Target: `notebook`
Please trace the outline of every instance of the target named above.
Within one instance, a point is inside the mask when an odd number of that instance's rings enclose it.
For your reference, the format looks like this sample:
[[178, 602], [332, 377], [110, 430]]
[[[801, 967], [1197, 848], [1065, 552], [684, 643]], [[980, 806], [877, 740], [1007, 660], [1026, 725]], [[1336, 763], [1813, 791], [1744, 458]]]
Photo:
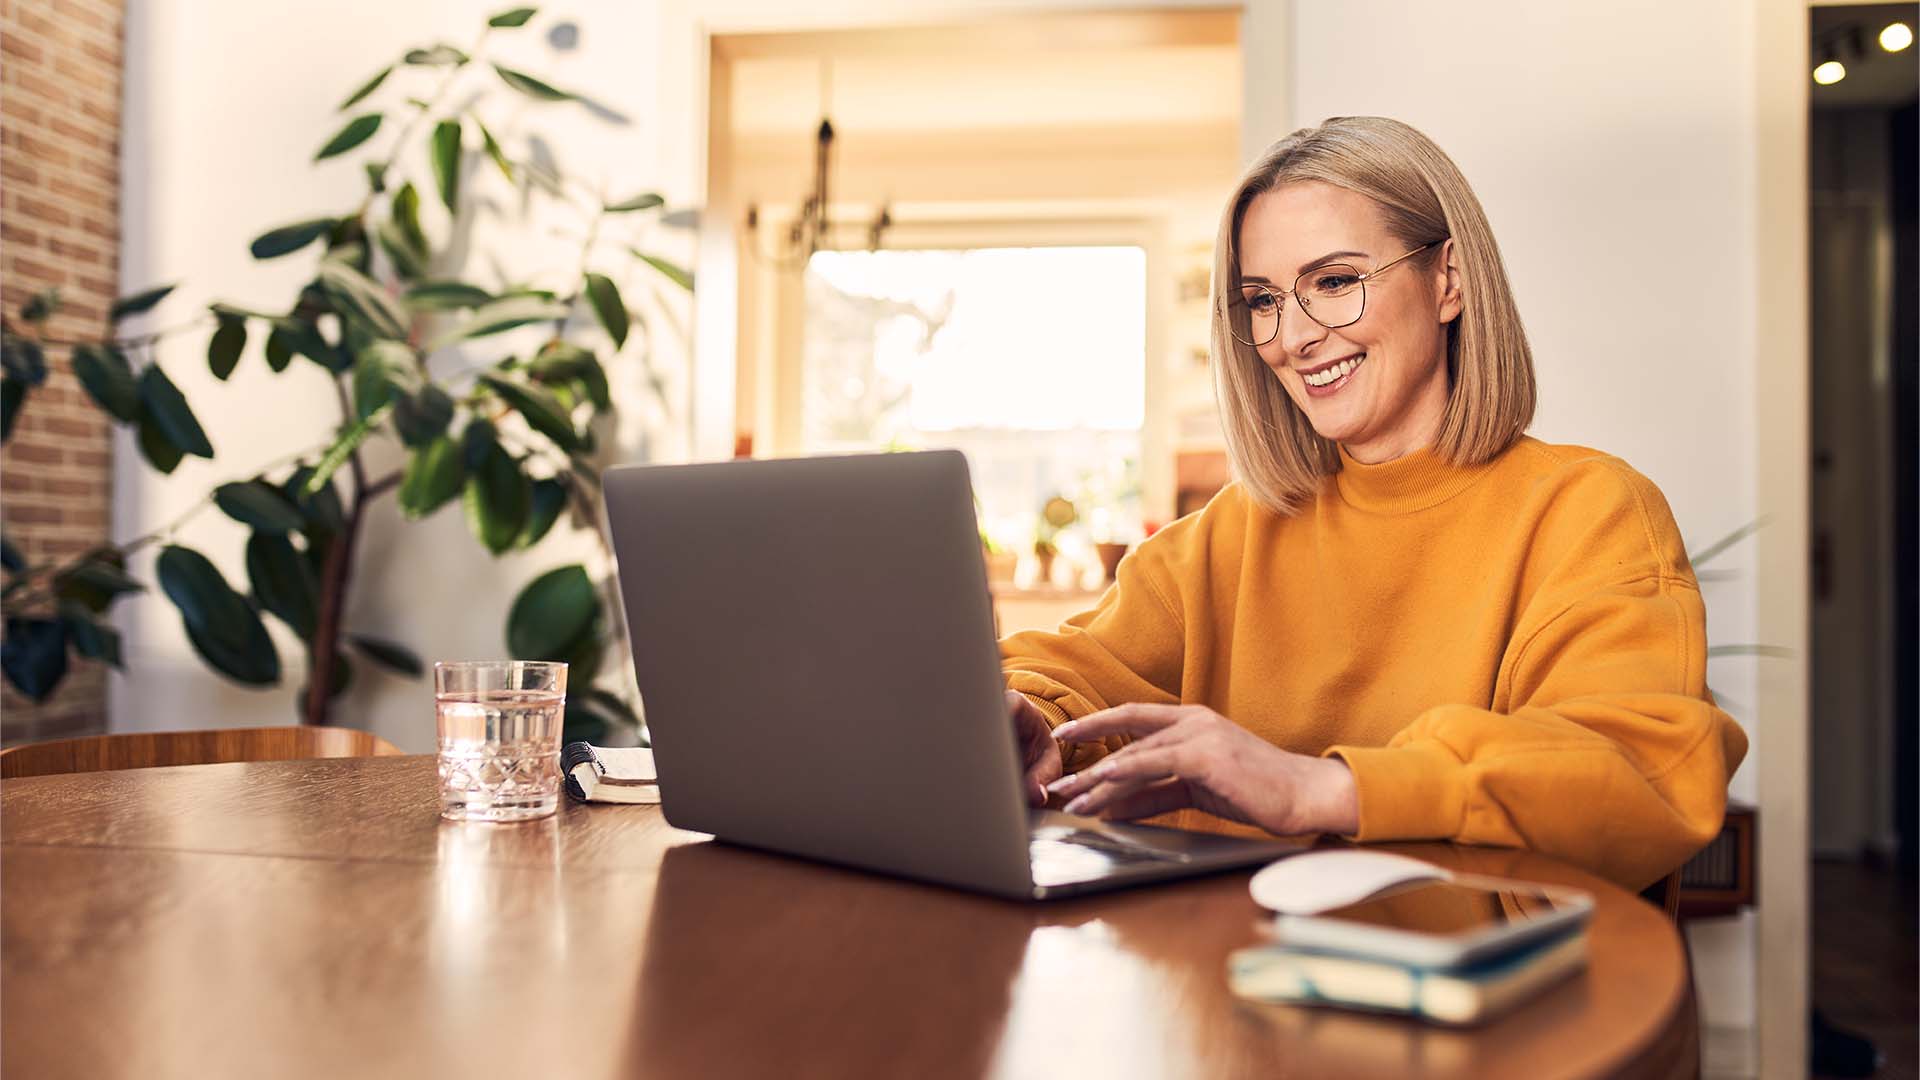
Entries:
[[656, 804], [660, 802], [658, 783], [651, 749], [596, 747], [582, 740], [565, 744], [561, 753], [561, 766], [567, 792], [576, 801], [636, 804]]
[[1351, 955], [1279, 945], [1263, 945], [1237, 950], [1229, 957], [1229, 982], [1235, 994], [1251, 1000], [1309, 1005], [1329, 1005], [1402, 1014], [1446, 1025], [1463, 1025], [1484, 1022], [1519, 1005], [1584, 968], [1587, 957], [1587, 933], [1582, 928], [1525, 949], [1456, 968], [1427, 968]]

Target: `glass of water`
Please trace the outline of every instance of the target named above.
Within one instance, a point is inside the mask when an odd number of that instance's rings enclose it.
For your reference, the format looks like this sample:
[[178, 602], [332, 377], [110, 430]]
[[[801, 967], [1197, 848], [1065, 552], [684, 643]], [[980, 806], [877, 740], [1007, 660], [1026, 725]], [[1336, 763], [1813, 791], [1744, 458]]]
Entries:
[[567, 674], [566, 663], [519, 661], [436, 662], [434, 671], [442, 816], [451, 820], [509, 822], [545, 817], [556, 812], [559, 796], [559, 754]]

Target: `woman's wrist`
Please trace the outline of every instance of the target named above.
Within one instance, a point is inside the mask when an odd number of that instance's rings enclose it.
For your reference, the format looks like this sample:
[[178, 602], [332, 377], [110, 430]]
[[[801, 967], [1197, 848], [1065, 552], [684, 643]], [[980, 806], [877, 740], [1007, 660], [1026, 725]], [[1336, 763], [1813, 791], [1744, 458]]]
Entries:
[[1359, 804], [1356, 779], [1347, 763], [1337, 755], [1315, 759], [1322, 765], [1322, 803], [1320, 809], [1321, 822], [1314, 831], [1350, 836], [1359, 832]]

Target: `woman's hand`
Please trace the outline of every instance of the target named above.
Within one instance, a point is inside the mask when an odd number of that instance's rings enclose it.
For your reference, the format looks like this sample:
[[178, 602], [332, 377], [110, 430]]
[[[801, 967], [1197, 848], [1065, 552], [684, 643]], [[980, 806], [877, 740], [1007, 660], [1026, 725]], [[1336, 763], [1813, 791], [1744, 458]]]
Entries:
[[1047, 786], [1063, 776], [1063, 764], [1058, 745], [1045, 716], [1033, 702], [1016, 691], [1008, 690], [1005, 694], [1021, 755], [1028, 800], [1032, 806], [1043, 806], [1047, 800]]
[[1095, 741], [1111, 735], [1134, 735], [1134, 741], [1085, 770], [1047, 785], [1048, 792], [1070, 798], [1066, 812], [1115, 819], [1134, 819], [1189, 806], [1286, 836], [1322, 832], [1350, 835], [1358, 830], [1358, 797], [1351, 772], [1340, 759], [1311, 757], [1282, 750], [1202, 705], [1128, 704], [1088, 715], [1054, 729], [1050, 736], [1066, 742]]

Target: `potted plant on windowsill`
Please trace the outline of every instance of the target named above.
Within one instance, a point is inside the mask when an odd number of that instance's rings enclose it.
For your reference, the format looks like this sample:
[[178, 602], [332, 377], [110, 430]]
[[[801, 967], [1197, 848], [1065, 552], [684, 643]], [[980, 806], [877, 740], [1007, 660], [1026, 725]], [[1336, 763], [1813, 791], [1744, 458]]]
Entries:
[[1043, 506], [1036, 529], [1034, 551], [1039, 563], [1038, 584], [1044, 586], [1052, 583], [1055, 558], [1058, 553], [1056, 539], [1060, 531], [1073, 525], [1078, 519], [1078, 512], [1073, 502], [1061, 495], [1055, 493]]

